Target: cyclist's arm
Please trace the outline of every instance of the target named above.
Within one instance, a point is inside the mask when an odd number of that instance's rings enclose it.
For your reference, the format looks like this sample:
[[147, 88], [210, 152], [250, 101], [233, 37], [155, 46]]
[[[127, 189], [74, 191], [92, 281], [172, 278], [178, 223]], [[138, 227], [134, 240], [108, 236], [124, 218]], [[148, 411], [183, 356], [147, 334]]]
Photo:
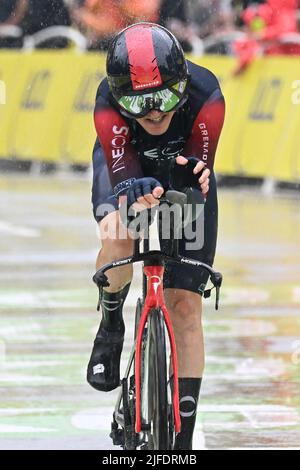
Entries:
[[194, 122], [191, 134], [187, 141], [182, 153], [183, 156], [190, 157], [195, 157], [204, 163], [206, 168], [212, 171], [214, 164], [215, 156], [218, 143], [224, 121], [225, 111], [225, 102], [221, 91], [219, 88], [214, 91], [201, 108]]
[[127, 190], [135, 180], [142, 177], [143, 175], [138, 159], [138, 157], [131, 143], [131, 139], [130, 130], [127, 123], [122, 117], [102, 96], [98, 96], [95, 108], [94, 119], [96, 131], [106, 159], [110, 179], [112, 187], [116, 196], [119, 196], [126, 193]]
[[213, 168], [216, 150], [218, 142], [224, 121], [225, 107], [224, 99], [218, 87], [210, 96], [201, 108], [197, 115], [192, 128], [192, 132], [183, 150], [182, 155], [176, 158], [177, 164], [184, 165], [188, 162], [187, 158], [194, 160], [199, 160], [193, 170], [194, 175], [197, 175], [197, 181], [203, 195], [206, 196], [209, 190], [209, 177]]

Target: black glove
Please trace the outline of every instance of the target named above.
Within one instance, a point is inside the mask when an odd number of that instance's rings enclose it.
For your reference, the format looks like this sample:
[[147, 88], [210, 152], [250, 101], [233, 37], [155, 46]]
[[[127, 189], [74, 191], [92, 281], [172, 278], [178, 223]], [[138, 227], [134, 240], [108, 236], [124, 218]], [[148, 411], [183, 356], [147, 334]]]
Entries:
[[198, 181], [201, 176], [204, 169], [200, 172], [196, 174], [193, 173], [193, 170], [199, 161], [199, 160], [194, 157], [185, 157], [188, 161], [186, 165], [181, 165], [174, 162], [173, 170], [171, 178], [172, 187], [177, 190], [189, 187], [195, 187], [201, 189]]
[[154, 178], [150, 177], [144, 177], [139, 179], [135, 180], [128, 190], [127, 193], [127, 207], [129, 207], [136, 202], [138, 198], [147, 195], [152, 194], [153, 189], [156, 187], [161, 187], [162, 185], [159, 181]]

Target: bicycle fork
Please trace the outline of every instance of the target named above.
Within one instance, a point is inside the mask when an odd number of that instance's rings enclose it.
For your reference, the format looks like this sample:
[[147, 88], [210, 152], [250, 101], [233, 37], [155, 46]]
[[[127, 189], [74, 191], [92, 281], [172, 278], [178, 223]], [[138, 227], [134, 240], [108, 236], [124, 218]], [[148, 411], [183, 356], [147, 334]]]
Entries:
[[136, 418], [135, 429], [137, 433], [142, 432], [141, 413], [141, 350], [143, 333], [147, 319], [152, 308], [159, 308], [162, 310], [168, 333], [171, 349], [171, 356], [173, 371], [174, 382], [173, 399], [173, 410], [174, 416], [175, 432], [179, 433], [181, 428], [181, 424], [179, 408], [179, 396], [178, 373], [178, 365], [175, 338], [170, 316], [166, 307], [163, 292], [163, 277], [164, 267], [161, 265], [151, 266], [144, 266], [143, 270], [147, 280], [147, 294], [141, 316], [137, 334], [136, 343], [135, 368], [136, 400]]

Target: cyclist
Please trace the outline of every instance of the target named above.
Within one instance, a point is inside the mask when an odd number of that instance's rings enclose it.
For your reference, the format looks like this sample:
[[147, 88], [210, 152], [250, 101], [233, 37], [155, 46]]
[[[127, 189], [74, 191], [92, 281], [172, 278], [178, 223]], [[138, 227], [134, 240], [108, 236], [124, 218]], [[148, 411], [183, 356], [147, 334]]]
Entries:
[[[215, 154], [224, 119], [224, 99], [217, 79], [210, 71], [185, 59], [182, 49], [175, 37], [166, 28], [150, 23], [139, 23], [130, 26], [118, 34], [111, 43], [107, 55], [107, 77], [101, 83], [97, 92], [94, 120], [98, 137], [93, 152], [93, 180], [92, 197], [95, 219], [99, 223], [102, 245], [96, 264], [97, 268], [118, 258], [130, 256], [133, 251], [133, 241], [120, 221], [119, 204], [127, 196], [131, 203], [139, 204], [139, 210], [159, 204], [159, 198], [167, 188], [178, 189], [183, 166], [188, 166], [191, 158], [197, 161], [192, 173], [197, 176], [197, 191], [206, 196], [204, 215], [205, 219], [203, 247], [192, 251], [186, 251], [186, 239], [179, 241], [180, 255], [186, 255], [212, 265], [215, 253], [217, 232], [217, 201], [216, 184], [213, 168]], [[175, 449], [191, 449], [204, 363], [203, 335], [201, 322], [202, 296], [207, 280], [207, 273], [195, 277], [193, 267], [169, 264], [165, 266], [164, 286], [165, 298], [173, 322], [178, 356], [180, 405], [182, 428], [176, 438]], [[132, 266], [123, 266], [108, 272], [110, 286], [104, 289], [101, 302], [102, 317], [88, 366], [87, 380], [95, 388], [102, 391], [112, 390], [120, 384], [119, 366], [125, 330], [122, 311], [132, 277]], [[106, 214], [102, 210], [104, 203], [106, 208]]]

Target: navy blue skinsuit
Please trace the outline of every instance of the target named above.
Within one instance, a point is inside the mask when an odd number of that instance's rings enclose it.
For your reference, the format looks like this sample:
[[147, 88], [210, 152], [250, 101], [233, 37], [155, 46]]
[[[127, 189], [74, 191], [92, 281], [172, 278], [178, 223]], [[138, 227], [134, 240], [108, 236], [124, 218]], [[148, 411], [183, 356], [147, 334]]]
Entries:
[[[110, 211], [118, 210], [118, 196], [125, 193], [135, 179], [145, 176], [151, 176], [159, 180], [165, 189], [172, 188], [176, 189], [172, 180], [172, 171], [175, 156], [194, 157], [205, 162], [212, 173], [210, 177], [210, 187], [207, 197], [204, 212], [205, 223], [204, 228], [204, 246], [200, 249], [187, 250], [184, 237], [179, 243], [179, 250], [181, 254], [213, 265], [217, 236], [217, 197], [216, 184], [213, 168], [216, 149], [224, 121], [225, 107], [224, 99], [217, 79], [210, 71], [188, 61], [188, 67], [191, 78], [188, 91], [189, 97], [186, 103], [175, 112], [167, 132], [160, 136], [149, 135], [135, 120], [124, 117], [120, 112], [109, 91], [107, 79], [103, 80], [98, 89], [94, 117], [98, 137], [95, 144], [93, 154], [93, 180], [92, 197], [94, 216], [98, 223], [103, 217], [103, 204], [110, 204]], [[202, 294], [207, 280], [207, 274], [203, 271], [202, 275], [195, 277], [195, 272], [192, 267], [169, 264], [165, 268], [164, 288], [179, 288]]]

